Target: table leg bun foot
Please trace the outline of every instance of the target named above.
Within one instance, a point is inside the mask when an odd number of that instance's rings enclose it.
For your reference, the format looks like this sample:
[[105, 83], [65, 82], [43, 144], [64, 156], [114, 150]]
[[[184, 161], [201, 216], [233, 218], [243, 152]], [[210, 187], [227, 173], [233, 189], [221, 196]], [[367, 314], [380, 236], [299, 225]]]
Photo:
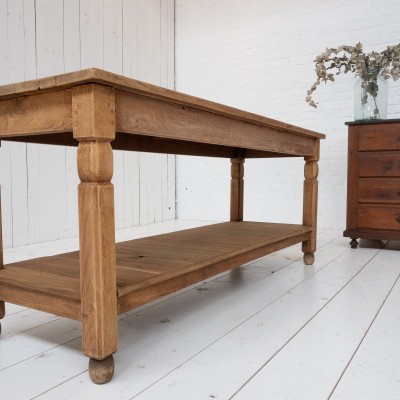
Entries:
[[89, 364], [89, 374], [92, 381], [97, 384], [104, 384], [109, 382], [113, 378], [115, 364], [114, 363], [114, 359], [112, 355], [111, 355], [106, 358], [102, 360], [96, 360], [90, 357]]
[[356, 238], [352, 238], [351, 242], [349, 243], [352, 249], [356, 249], [359, 243], [358, 242]]
[[305, 264], [308, 265], [312, 265], [314, 262], [315, 256], [314, 258], [314, 253], [304, 253], [303, 259]]

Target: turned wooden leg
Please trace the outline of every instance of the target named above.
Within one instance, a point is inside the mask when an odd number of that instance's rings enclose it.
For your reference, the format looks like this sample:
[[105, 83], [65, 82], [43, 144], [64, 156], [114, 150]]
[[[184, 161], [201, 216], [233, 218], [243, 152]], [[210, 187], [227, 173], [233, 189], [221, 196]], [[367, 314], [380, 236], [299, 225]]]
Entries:
[[80, 241], [80, 265], [82, 344], [84, 354], [90, 357], [89, 368], [90, 376], [95, 383], [106, 383], [111, 379], [114, 369], [113, 354], [117, 349], [117, 302], [115, 236], [114, 217], [114, 189], [111, 181], [113, 173], [113, 156], [110, 141], [115, 137], [115, 123], [114, 119], [115, 103], [113, 92], [107, 87], [91, 84], [73, 88], [73, 120], [74, 136], [79, 142], [77, 155], [78, 171], [81, 182], [78, 187], [79, 233]]
[[105, 358], [117, 350], [117, 320], [115, 252], [114, 213], [114, 195], [113, 186], [110, 182], [112, 174], [112, 150], [109, 143], [101, 142], [80, 142], [78, 149], [78, 167], [81, 183], [78, 188], [79, 206], [80, 260], [81, 298], [83, 338], [83, 350], [88, 356], [100, 360]]
[[318, 171], [319, 149], [319, 141], [316, 141], [315, 155], [311, 157], [305, 157], [304, 177], [305, 177], [304, 183], [303, 202], [303, 224], [312, 228], [312, 230], [309, 234], [309, 238], [302, 243], [302, 250], [304, 254], [303, 260], [306, 265], [312, 265], [314, 261], [314, 255], [316, 248], [317, 222], [318, 183]]
[[350, 244], [350, 245], [352, 249], [356, 249], [357, 248], [359, 243], [358, 242], [356, 238], [352, 238], [352, 239], [349, 244]]
[[243, 206], [244, 184], [244, 159], [239, 157], [240, 158], [231, 158], [231, 181], [230, 204], [230, 221], [243, 221]]

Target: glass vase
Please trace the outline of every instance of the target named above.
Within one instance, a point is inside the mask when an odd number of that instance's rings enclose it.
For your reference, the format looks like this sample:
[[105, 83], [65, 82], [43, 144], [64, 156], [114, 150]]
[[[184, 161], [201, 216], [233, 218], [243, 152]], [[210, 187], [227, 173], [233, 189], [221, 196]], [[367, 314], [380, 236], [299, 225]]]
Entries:
[[364, 120], [372, 120], [387, 119], [388, 88], [388, 84], [386, 79], [384, 79], [380, 73], [373, 73], [362, 79], [361, 77], [357, 77], [354, 92], [354, 117], [355, 121]]

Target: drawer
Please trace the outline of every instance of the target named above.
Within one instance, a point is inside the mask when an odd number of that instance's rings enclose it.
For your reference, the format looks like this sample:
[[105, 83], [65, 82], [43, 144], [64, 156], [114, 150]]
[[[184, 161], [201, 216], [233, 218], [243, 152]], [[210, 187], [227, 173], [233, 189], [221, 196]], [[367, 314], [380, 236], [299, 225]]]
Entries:
[[400, 178], [360, 178], [358, 182], [358, 202], [363, 203], [373, 203], [396, 204], [400, 204]]
[[358, 177], [400, 177], [400, 151], [386, 151], [384, 152], [359, 152], [358, 155], [359, 166]]
[[400, 123], [394, 124], [374, 124], [362, 126], [357, 126], [358, 138], [358, 147], [360, 151], [381, 150], [400, 150]]
[[400, 206], [369, 206], [359, 205], [357, 213], [357, 227], [360, 228], [371, 229], [392, 230], [396, 230], [400, 231]]

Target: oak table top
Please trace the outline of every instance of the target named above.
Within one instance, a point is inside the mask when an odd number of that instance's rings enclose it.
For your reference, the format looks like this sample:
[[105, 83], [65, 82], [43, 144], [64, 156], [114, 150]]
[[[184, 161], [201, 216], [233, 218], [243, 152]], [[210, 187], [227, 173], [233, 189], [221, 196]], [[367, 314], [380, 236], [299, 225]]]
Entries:
[[[83, 85], [95, 85], [109, 88], [115, 95], [115, 110], [107, 110], [111, 115], [100, 115], [99, 118], [115, 118], [116, 138], [112, 148], [121, 149], [163, 152], [217, 156], [231, 158], [235, 153], [235, 148], [244, 149], [246, 158], [251, 157], [273, 156], [277, 154], [286, 155], [308, 156], [312, 155], [314, 139], [323, 139], [325, 135], [272, 119], [135, 80], [94, 68], [52, 77], [3, 86], [0, 86], [0, 139], [5, 140], [22, 140], [32, 142], [57, 143], [65, 145], [78, 145], [71, 135], [73, 128], [73, 114], [79, 105], [72, 103], [72, 88]], [[52, 133], [52, 138], [43, 136]], [[33, 134], [37, 137], [25, 137]], [[155, 143], [154, 137], [160, 139]], [[201, 145], [192, 146], [194, 142]], [[42, 103], [47, 107], [39, 107]]]

